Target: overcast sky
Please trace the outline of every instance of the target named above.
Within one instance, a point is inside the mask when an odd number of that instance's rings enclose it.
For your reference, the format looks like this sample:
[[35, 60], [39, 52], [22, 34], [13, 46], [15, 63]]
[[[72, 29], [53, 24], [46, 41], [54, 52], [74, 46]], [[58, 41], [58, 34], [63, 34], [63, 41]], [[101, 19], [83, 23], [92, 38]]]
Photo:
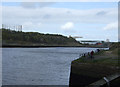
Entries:
[[28, 32], [28, 31], [44, 33], [57, 34], [61, 34], [67, 36], [71, 35], [72, 36], [82, 36], [83, 38], [79, 40], [103, 40], [110, 39], [110, 41], [118, 41], [118, 3], [116, 2], [40, 2], [3, 2], [1, 6], [2, 6], [2, 23], [5, 24], [15, 25], [16, 24], [23, 25], [23, 31]]

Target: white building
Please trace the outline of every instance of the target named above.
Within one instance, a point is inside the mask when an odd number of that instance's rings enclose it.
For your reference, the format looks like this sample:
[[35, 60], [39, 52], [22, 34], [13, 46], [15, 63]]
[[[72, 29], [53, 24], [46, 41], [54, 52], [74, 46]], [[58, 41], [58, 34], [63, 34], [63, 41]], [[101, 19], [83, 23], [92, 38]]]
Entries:
[[85, 44], [93, 44], [94, 45], [95, 44], [102, 43], [102, 41], [92, 41], [88, 40], [90, 41], [80, 41], [80, 43]]

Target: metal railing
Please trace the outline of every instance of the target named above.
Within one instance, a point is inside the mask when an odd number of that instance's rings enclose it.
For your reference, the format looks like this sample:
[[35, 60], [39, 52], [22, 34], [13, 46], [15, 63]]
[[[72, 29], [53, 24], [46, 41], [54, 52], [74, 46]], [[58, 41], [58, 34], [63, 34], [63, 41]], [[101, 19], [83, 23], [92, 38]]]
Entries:
[[110, 82], [120, 77], [120, 73], [118, 73], [120, 72], [116, 73], [112, 75], [104, 77], [101, 79], [95, 82], [90, 84], [91, 85], [85, 86], [88, 87], [100, 87], [106, 84], [107, 87], [110, 87]]

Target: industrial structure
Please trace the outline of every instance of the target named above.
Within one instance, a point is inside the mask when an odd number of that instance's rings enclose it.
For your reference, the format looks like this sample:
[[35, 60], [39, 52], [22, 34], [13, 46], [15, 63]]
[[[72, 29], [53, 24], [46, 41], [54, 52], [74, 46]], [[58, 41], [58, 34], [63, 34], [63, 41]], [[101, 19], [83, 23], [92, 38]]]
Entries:
[[84, 38], [81, 36], [73, 36], [69, 35], [69, 37], [71, 37], [75, 39], [80, 38]]
[[6, 24], [2, 24], [2, 28], [11, 30], [20, 31], [21, 33], [22, 29], [22, 25], [16, 25]]
[[92, 45], [96, 44], [101, 45], [102, 43], [102, 41], [95, 40], [97, 41], [89, 40], [81, 40], [80, 43], [85, 44], [92, 44], [90, 45], [94, 44]]

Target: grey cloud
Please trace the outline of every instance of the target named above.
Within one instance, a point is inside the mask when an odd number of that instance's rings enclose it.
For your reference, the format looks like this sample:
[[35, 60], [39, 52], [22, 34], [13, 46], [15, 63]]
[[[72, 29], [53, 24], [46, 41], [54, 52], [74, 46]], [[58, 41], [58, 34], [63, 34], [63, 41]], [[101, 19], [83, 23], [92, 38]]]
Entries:
[[47, 19], [51, 18], [51, 15], [47, 14], [43, 16], [43, 19]]
[[25, 8], [35, 8], [36, 7], [36, 3], [34, 2], [21, 2], [21, 6]]
[[107, 14], [107, 12], [103, 11], [98, 12], [96, 15], [103, 15]]
[[[19, 7], [5, 7], [4, 5], [2, 12], [3, 16], [2, 14], [3, 22], [15, 23], [17, 22], [21, 23], [24, 22], [29, 21], [37, 23], [37, 22], [46, 23], [62, 23], [66, 22], [83, 23], [107, 23], [112, 22], [117, 20], [117, 15], [116, 11], [118, 10], [114, 9], [107, 9], [103, 10], [105, 9], [100, 10], [102, 9], [92, 10], [77, 10], [61, 8], [55, 8], [47, 7], [35, 9], [27, 9]], [[104, 15], [100, 16], [97, 16], [96, 13], [101, 12], [104, 11], [110, 13], [111, 11], [111, 14]]]
[[67, 11], [68, 14], [71, 14], [71, 11]]
[[40, 2], [39, 5], [39, 7], [46, 7], [51, 5], [55, 3], [56, 2]]
[[21, 6], [25, 8], [35, 8], [40, 7], [40, 8], [49, 6], [55, 3], [56, 2], [21, 2]]

